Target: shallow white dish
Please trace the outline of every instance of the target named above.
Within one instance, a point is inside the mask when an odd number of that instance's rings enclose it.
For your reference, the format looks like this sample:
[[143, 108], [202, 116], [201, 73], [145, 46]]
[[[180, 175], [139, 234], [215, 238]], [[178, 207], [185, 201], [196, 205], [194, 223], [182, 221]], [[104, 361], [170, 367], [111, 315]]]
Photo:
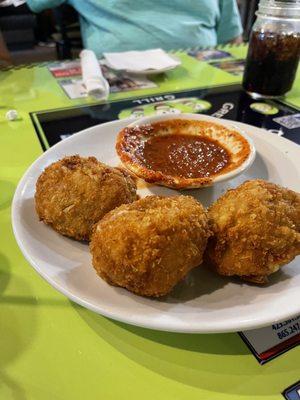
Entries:
[[[212, 176], [208, 178], [204, 178], [185, 179], [185, 189], [202, 188], [206, 186], [210, 186], [223, 181], [231, 179], [248, 169], [254, 161], [256, 153], [254, 144], [252, 140], [243, 129], [234, 124], [230, 126], [227, 122], [226, 127], [238, 134], [233, 141], [232, 134], [229, 138], [223, 131], [219, 133], [210, 128], [210, 132], [206, 133], [207, 137], [216, 139], [222, 145], [229, 150], [232, 156], [233, 163], [235, 163], [235, 167], [229, 171], [221, 170], [216, 176]], [[206, 116], [199, 114], [184, 113], [177, 115], [170, 114], [155, 116], [143, 117], [129, 124], [127, 128], [133, 128], [165, 121], [178, 120], [186, 120], [194, 122], [201, 121], [212, 121], [212, 118], [206, 118]], [[125, 152], [121, 151], [121, 155], [117, 152], [123, 161], [122, 155], [126, 156], [123, 164], [135, 174], [142, 178], [149, 176], [149, 171], [144, 166], [142, 167], [135, 162], [134, 151]], [[175, 177], [165, 177], [154, 180], [152, 174], [152, 182], [173, 188], [182, 188], [182, 183], [179, 178]], [[249, 153], [246, 158], [243, 154], [240, 156], [241, 150], [245, 148], [243, 142], [241, 143], [241, 139], [247, 143], [247, 150]], [[201, 132], [199, 136], [203, 136], [203, 128], [197, 129], [189, 134], [197, 135]], [[214, 122], [218, 122], [220, 126], [224, 125], [220, 119], [214, 118]], [[121, 132], [122, 139], [117, 138], [117, 142], [126, 142]], [[172, 127], [169, 127], [168, 134], [172, 134]], [[164, 135], [164, 131], [162, 128], [162, 133], [157, 132], [158, 135]], [[127, 157], [131, 158], [126, 162]], [[124, 145], [119, 146], [123, 147]]]
[[[87, 245], [73, 241], [60, 235], [39, 221], [34, 208], [34, 199], [35, 185], [37, 178], [46, 166], [64, 156], [77, 153], [83, 156], [95, 155], [99, 160], [113, 166], [119, 165], [119, 161], [115, 151], [115, 141], [118, 132], [128, 124], [128, 120], [121, 120], [93, 127], [79, 133], [54, 146], [33, 163], [20, 181], [13, 200], [12, 217], [13, 228], [18, 243], [24, 255], [37, 272], [55, 288], [74, 301], [94, 311], [117, 320], [136, 325], [160, 330], [196, 333], [238, 331], [261, 327], [300, 313], [299, 291], [300, 283], [300, 266], [299, 257], [270, 278], [271, 283], [266, 287], [259, 287], [241, 282], [237, 280], [220, 277], [205, 268], [196, 268], [183, 283], [179, 284], [171, 295], [161, 300], [153, 300], [140, 297], [130, 293], [124, 289], [110, 286], [98, 277], [91, 265], [91, 259]], [[193, 195], [207, 206], [220, 196], [226, 189], [235, 187], [247, 179], [263, 178], [300, 192], [300, 147], [292, 142], [260, 129], [231, 121], [222, 120], [223, 124], [235, 125], [243, 129], [252, 139], [257, 151], [257, 156], [252, 166], [244, 173], [232, 180], [220, 183], [211, 187], [184, 192]], [[157, 186], [139, 190], [140, 195], [144, 196], [149, 194], [176, 195], [177, 191]], [[216, 119], [205, 116], [206, 119]]]

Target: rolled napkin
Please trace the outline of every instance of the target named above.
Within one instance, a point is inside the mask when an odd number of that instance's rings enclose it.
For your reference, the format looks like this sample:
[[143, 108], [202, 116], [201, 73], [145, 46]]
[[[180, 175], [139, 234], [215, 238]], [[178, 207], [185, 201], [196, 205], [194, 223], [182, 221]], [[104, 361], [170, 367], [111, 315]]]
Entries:
[[100, 100], [106, 99], [109, 94], [109, 85], [107, 81], [104, 77], [101, 70], [99, 63], [94, 52], [90, 50], [82, 50], [80, 54], [81, 61], [82, 77], [83, 82], [86, 88], [89, 95], [95, 97]]
[[103, 53], [108, 65], [112, 68], [116, 70], [124, 70], [140, 72], [150, 70], [157, 70], [174, 67], [180, 65], [180, 61], [173, 58], [167, 53], [161, 49], [151, 49], [153, 50], [139, 51], [132, 51], [116, 53]]

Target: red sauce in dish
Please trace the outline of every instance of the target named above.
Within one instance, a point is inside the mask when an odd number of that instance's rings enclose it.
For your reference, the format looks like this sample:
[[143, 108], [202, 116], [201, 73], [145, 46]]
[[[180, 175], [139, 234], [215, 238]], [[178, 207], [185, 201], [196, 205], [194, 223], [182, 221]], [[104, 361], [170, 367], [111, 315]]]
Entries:
[[159, 171], [166, 175], [177, 176], [183, 178], [195, 178], [208, 177], [216, 174], [224, 168], [230, 163], [230, 153], [218, 142], [210, 138], [202, 136], [176, 134], [168, 135], [154, 136], [145, 141], [142, 145], [137, 148], [135, 152], [135, 157], [150, 170]]

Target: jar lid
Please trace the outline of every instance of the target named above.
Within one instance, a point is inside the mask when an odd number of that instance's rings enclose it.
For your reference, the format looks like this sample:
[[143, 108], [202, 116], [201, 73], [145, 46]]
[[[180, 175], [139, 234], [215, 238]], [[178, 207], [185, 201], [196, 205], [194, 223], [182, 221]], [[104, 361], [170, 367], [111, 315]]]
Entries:
[[263, 15], [275, 17], [289, 18], [296, 19], [300, 18], [300, 0], [279, 0], [281, 1], [273, 0], [260, 0], [257, 15]]

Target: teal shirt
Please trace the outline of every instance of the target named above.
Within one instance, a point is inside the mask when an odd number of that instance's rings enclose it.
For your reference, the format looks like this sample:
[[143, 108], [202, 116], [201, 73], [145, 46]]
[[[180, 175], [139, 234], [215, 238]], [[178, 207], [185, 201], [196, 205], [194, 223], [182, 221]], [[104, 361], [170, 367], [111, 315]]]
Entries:
[[228, 42], [241, 34], [242, 29], [237, 6], [235, 0], [27, 0], [28, 6], [35, 12], [39, 12], [47, 8], [53, 8], [63, 3], [67, 3], [75, 8], [80, 16], [81, 30], [85, 48], [92, 49], [99, 55], [105, 52], [136, 50], [142, 50], [161, 47], [166, 50], [196, 47], [212, 47], [218, 44]]

